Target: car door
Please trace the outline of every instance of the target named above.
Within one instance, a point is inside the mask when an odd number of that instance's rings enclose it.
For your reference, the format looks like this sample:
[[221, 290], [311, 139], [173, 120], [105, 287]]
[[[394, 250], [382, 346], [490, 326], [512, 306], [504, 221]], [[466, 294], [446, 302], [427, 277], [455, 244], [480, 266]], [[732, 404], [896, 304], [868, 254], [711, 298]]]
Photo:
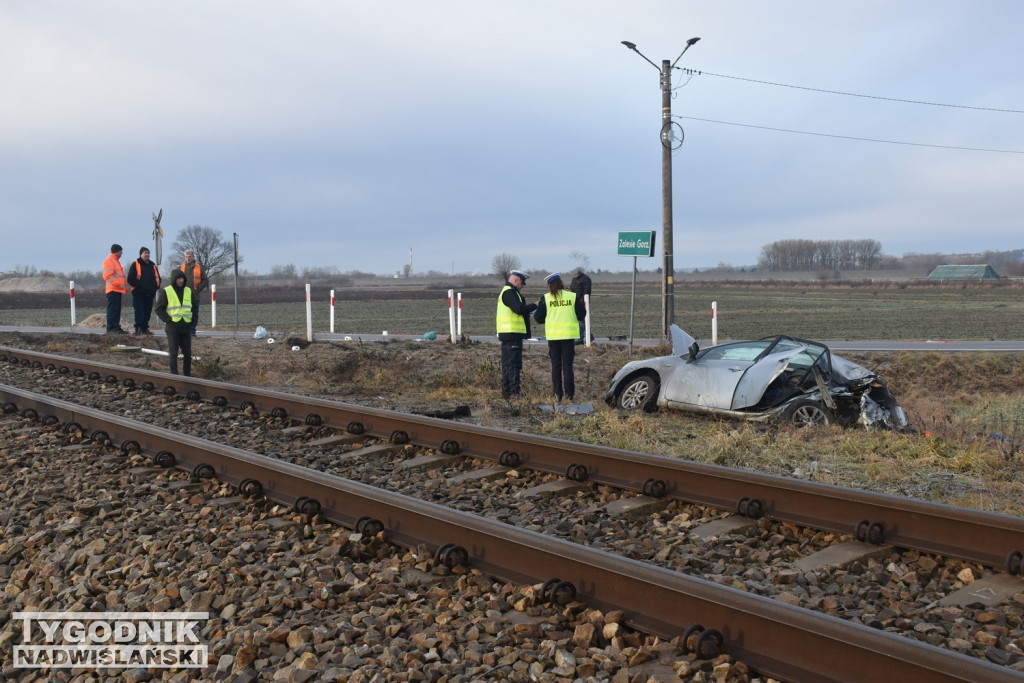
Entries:
[[663, 395], [668, 405], [676, 404], [683, 408], [730, 409], [737, 386], [747, 370], [755, 364], [755, 360], [770, 345], [769, 341], [759, 340], [724, 345], [704, 350], [694, 362], [680, 362], [665, 385]]
[[740, 410], [757, 404], [760, 400], [768, 386], [788, 368], [792, 360], [805, 350], [806, 346], [800, 345], [772, 352], [753, 363], [743, 374], [736, 384], [730, 407], [734, 410]]

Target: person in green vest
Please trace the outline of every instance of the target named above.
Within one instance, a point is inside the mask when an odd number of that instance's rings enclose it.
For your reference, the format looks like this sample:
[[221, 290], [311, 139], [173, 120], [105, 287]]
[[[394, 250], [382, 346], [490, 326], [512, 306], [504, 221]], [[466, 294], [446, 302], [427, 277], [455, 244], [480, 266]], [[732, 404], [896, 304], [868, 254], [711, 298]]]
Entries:
[[183, 355], [183, 376], [191, 376], [191, 332], [190, 328], [193, 312], [192, 299], [193, 293], [191, 288], [186, 285], [186, 276], [184, 272], [177, 270], [172, 272], [172, 284], [159, 290], [154, 309], [158, 318], [165, 323], [165, 331], [168, 337], [169, 367], [171, 374], [178, 375], [178, 352]]
[[521, 394], [521, 376], [523, 349], [523, 340], [531, 337], [529, 316], [536, 308], [536, 304], [527, 304], [520, 291], [528, 277], [523, 271], [511, 270], [497, 301], [496, 316], [497, 335], [501, 343], [501, 387], [502, 397], [507, 399]]
[[556, 401], [560, 402], [564, 395], [571, 402], [575, 400], [574, 362], [575, 344], [579, 337], [579, 322], [587, 317], [583, 298], [572, 292], [565, 289], [560, 273], [552, 273], [545, 278], [549, 291], [539, 301], [533, 315], [537, 322], [545, 325], [545, 336], [548, 342], [553, 390]]

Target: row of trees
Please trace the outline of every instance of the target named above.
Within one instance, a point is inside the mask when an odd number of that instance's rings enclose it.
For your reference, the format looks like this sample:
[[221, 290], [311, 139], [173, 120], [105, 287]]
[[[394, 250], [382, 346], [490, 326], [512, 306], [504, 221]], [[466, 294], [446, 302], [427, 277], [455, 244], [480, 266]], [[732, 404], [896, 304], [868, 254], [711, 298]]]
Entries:
[[853, 240], [814, 240], [793, 239], [776, 241], [762, 247], [758, 263], [758, 270], [775, 272], [828, 270], [832, 271], [869, 270], [877, 266], [882, 255], [880, 242], [871, 239]]
[[[169, 251], [164, 252], [163, 259], [166, 263], [165, 268], [177, 268], [183, 261], [184, 251], [189, 250], [193, 252], [197, 261], [204, 266], [208, 278], [212, 277], [234, 266], [234, 244], [224, 238], [221, 232], [207, 226], [190, 225], [178, 233]], [[84, 283], [102, 279], [100, 270], [80, 270], [65, 274], [47, 270], [41, 270], [33, 266], [24, 266], [18, 265], [13, 272], [26, 277], [58, 277]], [[122, 265], [126, 267], [132, 258], [126, 255], [122, 257]], [[237, 262], [242, 263], [243, 258], [240, 254]]]
[[[987, 263], [1003, 275], [1024, 276], [1024, 257], [1021, 250], [953, 255], [934, 253], [909, 253], [899, 257], [881, 254], [881, 243], [876, 240], [814, 240], [792, 239], [773, 242], [761, 248], [757, 270], [764, 272], [832, 272], [858, 270], [931, 270], [937, 265], [965, 263], [970, 264]], [[221, 232], [207, 226], [191, 225], [179, 232], [166, 255], [167, 267], [176, 268], [185, 250], [191, 250], [211, 278], [233, 267], [235, 261], [234, 246]], [[353, 270], [342, 272], [335, 265], [299, 268], [292, 264], [272, 266], [269, 278], [280, 280], [319, 280], [345, 278], [377, 278], [375, 274]], [[20, 265], [6, 275], [54, 277], [86, 283], [101, 280], [98, 270], [84, 270], [62, 273]], [[492, 257], [491, 273], [506, 280], [511, 270], [522, 268], [518, 256], [504, 252]], [[574, 268], [590, 269], [589, 257], [580, 251], [572, 251], [568, 257]], [[746, 271], [720, 262], [713, 270], [721, 272]], [[422, 275], [441, 279], [452, 275], [436, 271], [430, 271]], [[257, 280], [260, 276], [242, 270], [239, 274]], [[403, 273], [405, 277], [411, 276], [411, 265], [407, 265]], [[238, 263], [244, 259], [238, 254]]]

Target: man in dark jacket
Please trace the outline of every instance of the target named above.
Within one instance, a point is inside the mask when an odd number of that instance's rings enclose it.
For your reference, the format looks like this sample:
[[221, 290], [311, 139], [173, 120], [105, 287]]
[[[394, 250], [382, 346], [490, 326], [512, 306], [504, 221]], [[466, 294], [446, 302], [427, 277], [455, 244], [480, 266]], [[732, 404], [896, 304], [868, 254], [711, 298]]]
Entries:
[[149, 325], [155, 298], [161, 282], [157, 266], [150, 259], [150, 249], [142, 246], [139, 258], [132, 263], [127, 272], [127, 280], [132, 292], [135, 321], [134, 335], [152, 335]]
[[[591, 278], [585, 274], [583, 268], [577, 268], [569, 287], [570, 291], [576, 294], [578, 300], [583, 301], [585, 295], [589, 297], [591, 295], [592, 283]], [[583, 344], [585, 339], [586, 318], [579, 320], [580, 334], [577, 344]], [[592, 332], [589, 340], [595, 340]], [[589, 302], [587, 305], [587, 315], [589, 315]]]
[[179, 349], [183, 356], [183, 374], [191, 377], [191, 336], [190, 325], [192, 318], [192, 289], [186, 286], [186, 276], [181, 270], [172, 271], [172, 284], [159, 290], [156, 301], [155, 310], [158, 317], [165, 322], [165, 331], [168, 337], [169, 367], [171, 374], [178, 375], [178, 357]]
[[524, 272], [512, 270], [497, 300], [496, 323], [497, 335], [501, 343], [501, 389], [503, 398], [520, 395], [521, 391], [520, 379], [522, 366], [523, 340], [531, 336], [529, 315], [538, 307], [535, 303], [527, 304], [520, 291], [528, 277]]

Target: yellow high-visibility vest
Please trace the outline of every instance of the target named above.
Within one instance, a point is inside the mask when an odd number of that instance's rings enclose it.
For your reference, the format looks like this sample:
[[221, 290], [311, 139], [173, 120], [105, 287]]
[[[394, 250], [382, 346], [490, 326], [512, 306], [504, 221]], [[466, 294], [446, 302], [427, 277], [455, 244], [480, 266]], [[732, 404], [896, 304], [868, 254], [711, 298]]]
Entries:
[[513, 288], [507, 284], [502, 290], [498, 298], [496, 314], [496, 328], [498, 334], [507, 333], [515, 333], [526, 334], [526, 322], [522, 315], [516, 313], [502, 302], [502, 297], [505, 291]]
[[546, 308], [545, 323], [545, 337], [549, 340], [566, 340], [579, 338], [579, 323], [575, 313], [576, 294], [567, 290], [559, 290], [560, 296], [556, 297], [549, 292], [544, 296]]
[[167, 298], [167, 312], [172, 321], [176, 323], [182, 321], [190, 323], [192, 318], [192, 298], [191, 294], [192, 290], [186, 286], [183, 290], [184, 296], [183, 300], [179, 300], [177, 293], [174, 290], [173, 286], [166, 286], [165, 291]]

